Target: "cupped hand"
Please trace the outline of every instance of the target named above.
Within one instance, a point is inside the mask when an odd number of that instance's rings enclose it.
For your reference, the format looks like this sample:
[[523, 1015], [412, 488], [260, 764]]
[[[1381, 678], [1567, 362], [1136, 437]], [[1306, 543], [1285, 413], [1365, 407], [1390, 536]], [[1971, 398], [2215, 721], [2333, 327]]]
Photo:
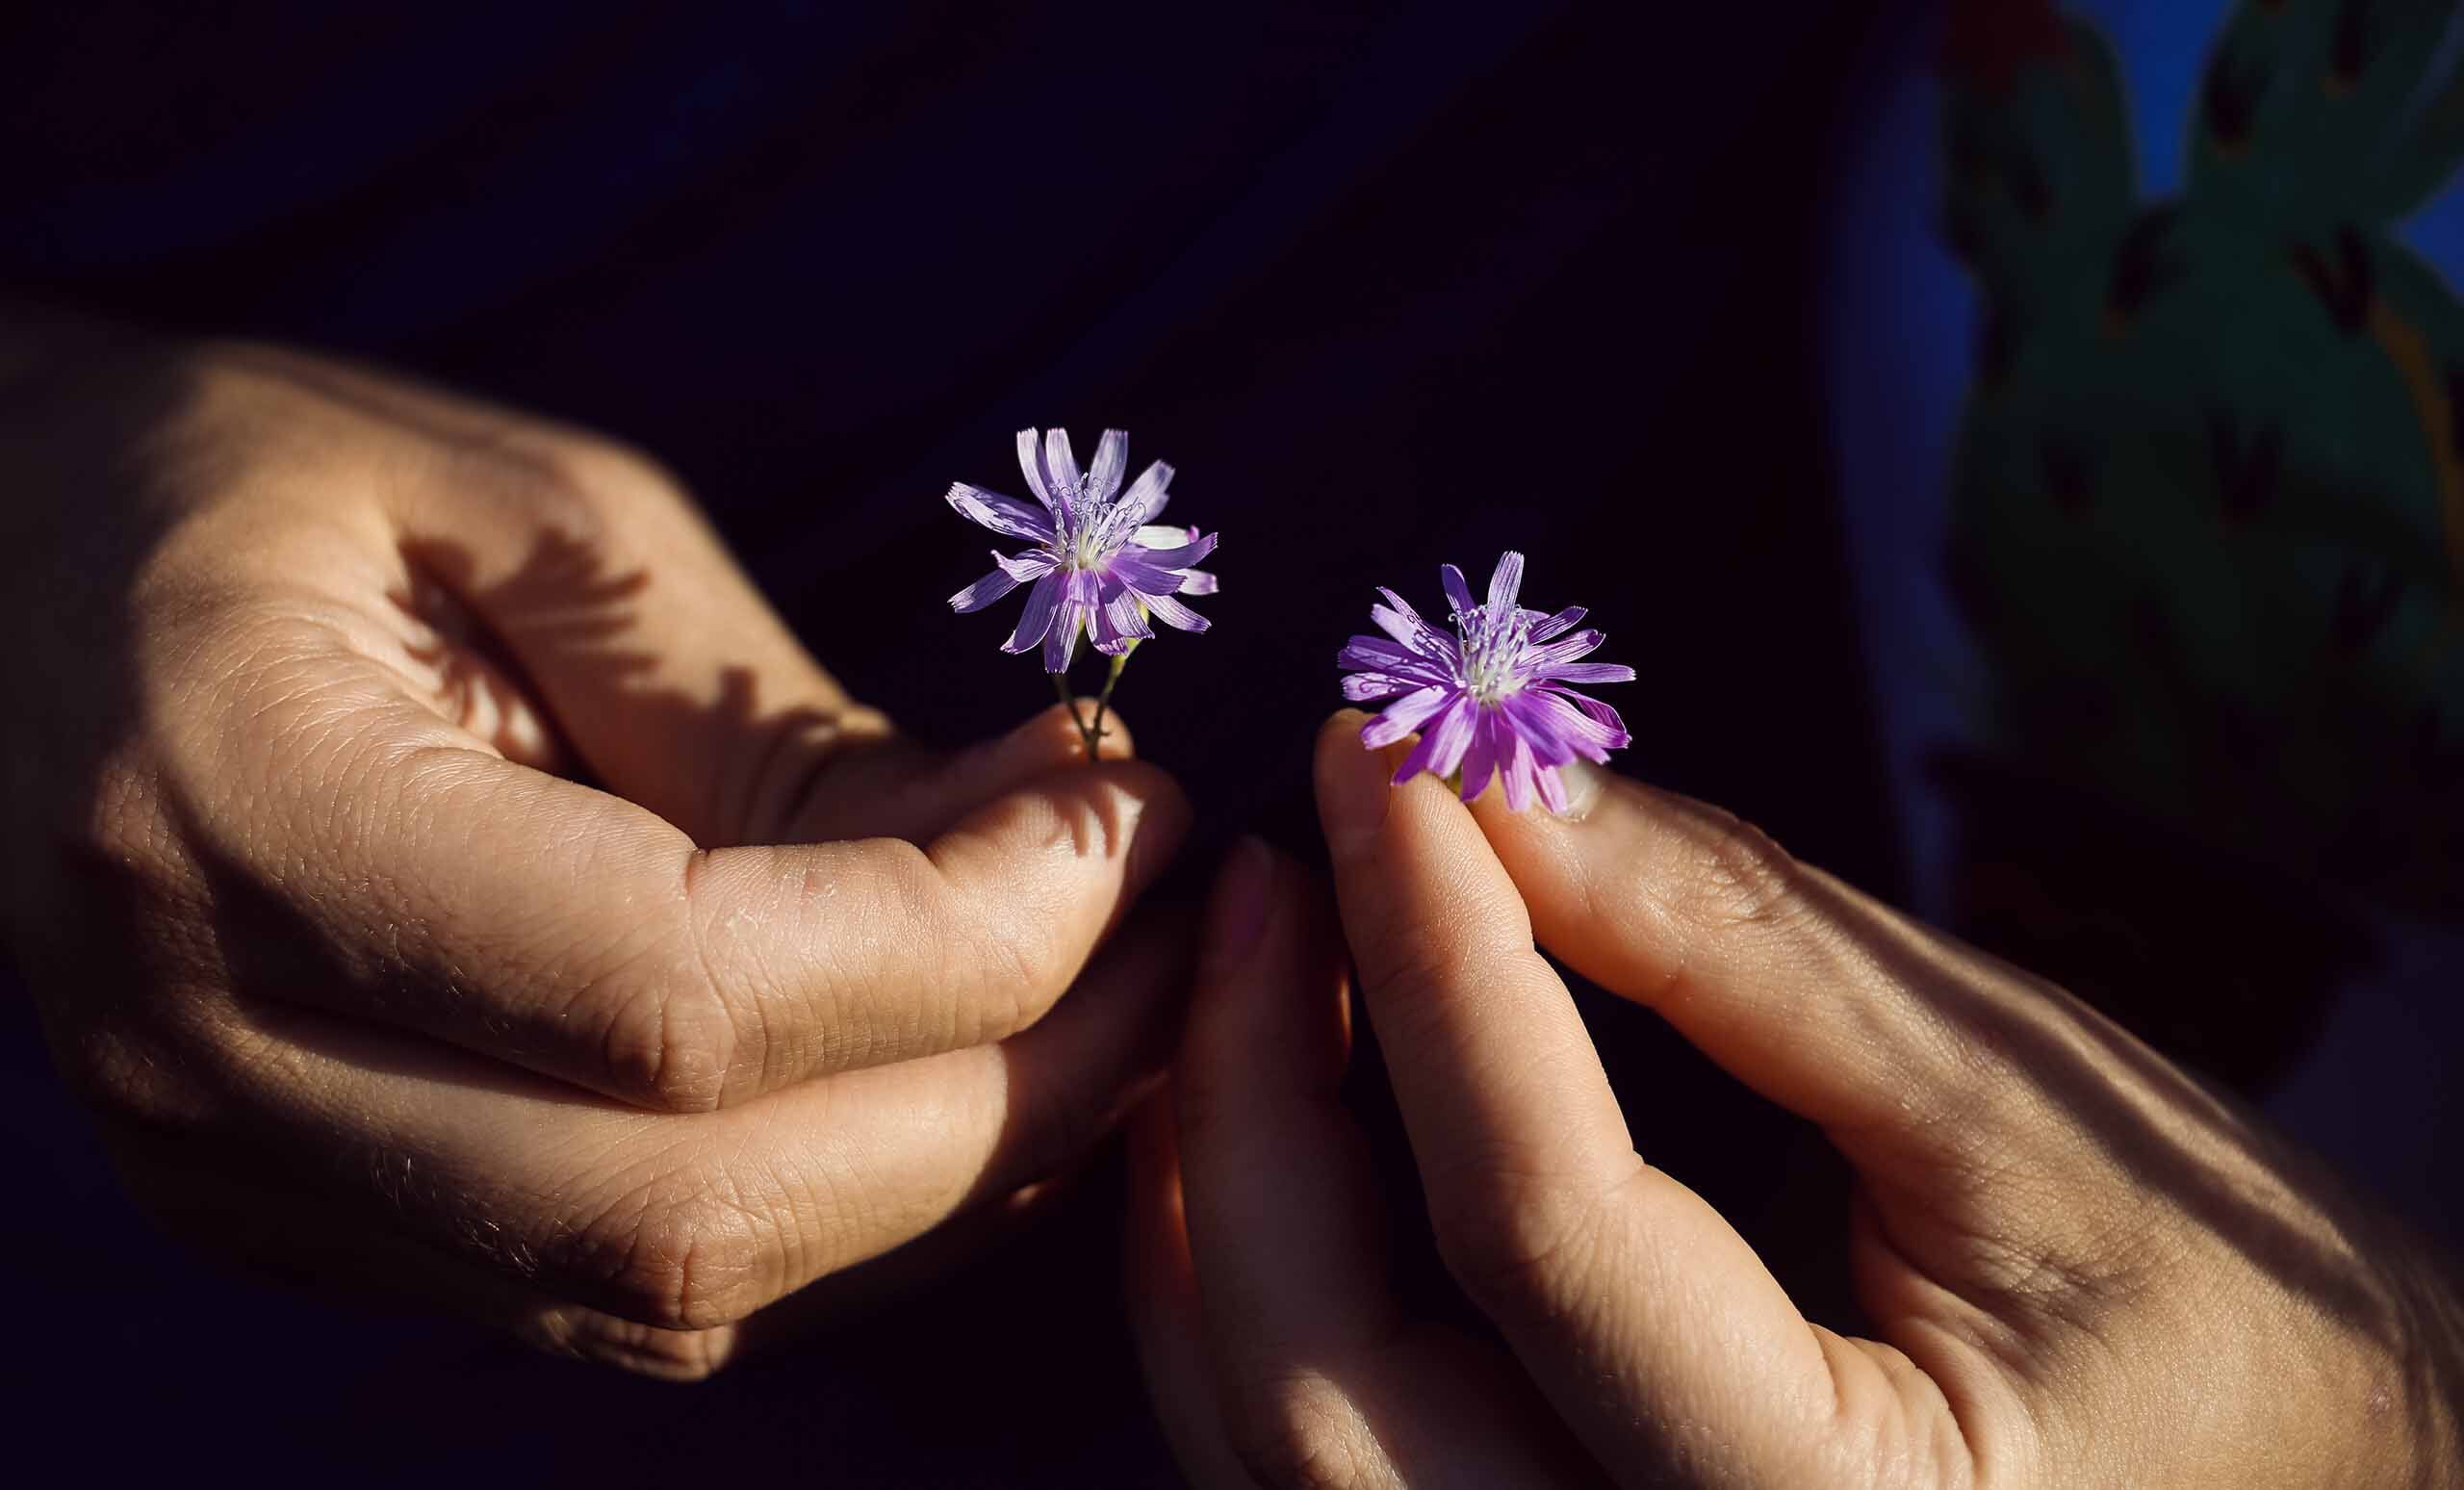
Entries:
[[667, 1374], [701, 1374], [726, 1358], [756, 1310], [1052, 1170], [1104, 1129], [1158, 1064], [1175, 956], [1166, 928], [1114, 925], [1177, 847], [1188, 809], [1167, 776], [1123, 758], [1090, 766], [1060, 708], [955, 756], [913, 747], [840, 690], [766, 606], [672, 479], [600, 439], [326, 361], [247, 345], [170, 347], [29, 320], [0, 357], [0, 469], [9, 475], [6, 556], [6, 915], [62, 1070], [96, 1112], [134, 1192], [177, 1230], [273, 1272], [374, 1283], [479, 1311], [544, 1344]]
[[[2153, 1486], [2434, 1486], [2463, 1475], [2464, 1309], [2436, 1259], [2264, 1127], [2066, 993], [1916, 924], [1783, 853], [1729, 814], [1600, 772], [1576, 774], [1570, 813], [1508, 812], [1493, 789], [1468, 809], [1425, 776], [1394, 790], [1347, 712], [1321, 735], [1317, 780], [1342, 923], [1405, 1122], [1440, 1254], [1504, 1345], [1462, 1339], [1404, 1314], [1384, 1279], [1361, 1143], [1334, 1094], [1345, 1053], [1342, 950], [1295, 867], [1247, 849], [1218, 886], [1170, 1106], [1143, 1118], [1131, 1252], [1141, 1340], [1162, 1417], [1194, 1479], [1208, 1485]], [[1860, 1181], [1843, 1237], [1873, 1339], [1811, 1325], [1729, 1223], [1638, 1151], [1569, 995], [1533, 938], [1591, 980], [1651, 1008], [1749, 1088], [1821, 1125]]]

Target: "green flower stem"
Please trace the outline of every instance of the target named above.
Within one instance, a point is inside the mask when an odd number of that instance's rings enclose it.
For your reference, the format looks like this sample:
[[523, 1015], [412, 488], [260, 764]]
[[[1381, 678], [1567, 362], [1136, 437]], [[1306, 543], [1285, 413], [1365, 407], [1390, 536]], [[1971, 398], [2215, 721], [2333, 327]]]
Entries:
[[1094, 722], [1090, 740], [1090, 760], [1095, 758], [1095, 741], [1100, 739], [1105, 732], [1103, 727], [1110, 701], [1130, 655], [1139, 643], [1133, 639], [1125, 650], [1112, 657], [1106, 680], [1099, 693]]
[[1091, 762], [1096, 758], [1097, 747], [1097, 736], [1078, 710], [1075, 700], [1068, 687], [1065, 673], [1054, 672], [1048, 674], [1059, 701], [1069, 712], [1072, 722], [1084, 741]]
[[1107, 677], [1098, 696], [1092, 725], [1080, 712], [1064, 673], [1048, 673], [1058, 699], [1068, 710], [1086, 747], [1089, 761], [1092, 763], [1099, 758], [1099, 745], [1106, 732], [1104, 724], [1110, 702], [1129, 654], [1138, 644], [1133, 640], [1129, 649], [1112, 658]]

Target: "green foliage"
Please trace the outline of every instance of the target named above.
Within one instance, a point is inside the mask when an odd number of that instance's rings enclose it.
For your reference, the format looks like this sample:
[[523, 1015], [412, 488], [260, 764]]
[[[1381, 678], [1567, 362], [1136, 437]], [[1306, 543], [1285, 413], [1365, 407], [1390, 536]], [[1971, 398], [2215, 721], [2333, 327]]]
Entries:
[[2464, 155], [2464, 75], [2428, 76], [2454, 8], [2442, 0], [2250, 0], [2228, 22], [2208, 64], [2179, 199], [2141, 198], [2118, 65], [2100, 35], [2069, 20], [2060, 47], [2002, 79], [1950, 80], [1944, 113], [1944, 232], [1984, 291], [1989, 312], [1954, 461], [1950, 580], [1989, 669], [1984, 726], [1995, 753], [2057, 779], [2091, 785], [2224, 846], [2365, 884], [2417, 911], [2464, 907], [2464, 308], [2437, 272], [2392, 236], [2392, 220], [2440, 190]]

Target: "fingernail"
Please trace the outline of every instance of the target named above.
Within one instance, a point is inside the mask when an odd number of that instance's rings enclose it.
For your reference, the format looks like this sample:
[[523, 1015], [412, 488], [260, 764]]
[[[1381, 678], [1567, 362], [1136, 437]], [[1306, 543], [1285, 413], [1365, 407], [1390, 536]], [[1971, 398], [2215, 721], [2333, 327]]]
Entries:
[[1263, 928], [1275, 877], [1273, 853], [1257, 836], [1244, 834], [1230, 849], [1219, 880], [1210, 944], [1218, 955], [1238, 960], [1253, 948]]
[[1335, 757], [1322, 775], [1321, 809], [1322, 823], [1330, 851], [1340, 859], [1355, 856], [1381, 828], [1391, 802], [1390, 777], [1394, 768], [1385, 752], [1363, 749], [1330, 751]]
[[1567, 800], [1567, 808], [1557, 816], [1567, 822], [1580, 822], [1599, 800], [1605, 786], [1605, 773], [1589, 761], [1578, 758], [1559, 767], [1559, 775]]

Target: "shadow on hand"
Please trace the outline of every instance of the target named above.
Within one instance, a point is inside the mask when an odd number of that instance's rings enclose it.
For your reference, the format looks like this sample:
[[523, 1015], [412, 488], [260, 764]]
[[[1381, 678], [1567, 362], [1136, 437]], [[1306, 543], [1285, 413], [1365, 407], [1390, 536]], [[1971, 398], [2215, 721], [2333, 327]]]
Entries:
[[[2261, 1120], [2105, 1023], [2072, 1016], [2051, 994], [2024, 1001], [1993, 997], [1921, 935], [1874, 917], [1833, 886], [1809, 877], [1801, 890], [1876, 968], [1920, 996], [1955, 1032], [2025, 1072], [2106, 1156], [2122, 1182], [2177, 1210], [2291, 1294], [2340, 1325], [2381, 1345], [2402, 1366], [2407, 1425], [2419, 1431], [2454, 1426], [2458, 1392], [2464, 1392], [2464, 1313], [2454, 1297], [2451, 1260], [2436, 1258], [2426, 1242], [2354, 1198], [2324, 1166], [2275, 1138]], [[2040, 989], [2043, 980], [2015, 973]]]

